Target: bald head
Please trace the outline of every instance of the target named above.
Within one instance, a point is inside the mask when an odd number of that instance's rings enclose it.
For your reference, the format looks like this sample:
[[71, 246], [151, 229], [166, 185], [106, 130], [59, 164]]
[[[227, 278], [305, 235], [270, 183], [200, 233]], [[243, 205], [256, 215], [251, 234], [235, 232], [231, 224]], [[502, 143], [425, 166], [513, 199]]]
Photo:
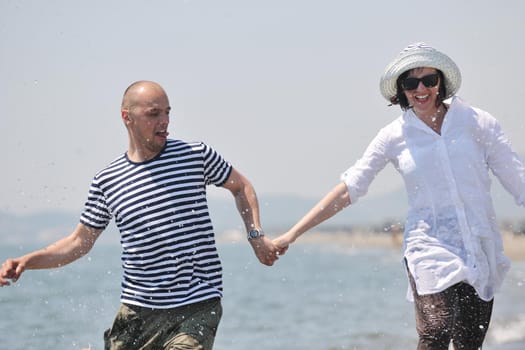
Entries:
[[164, 89], [157, 83], [150, 81], [141, 80], [133, 83], [125, 90], [122, 101], [121, 110], [128, 110], [143, 101], [144, 97], [149, 94], [153, 93], [166, 95]]

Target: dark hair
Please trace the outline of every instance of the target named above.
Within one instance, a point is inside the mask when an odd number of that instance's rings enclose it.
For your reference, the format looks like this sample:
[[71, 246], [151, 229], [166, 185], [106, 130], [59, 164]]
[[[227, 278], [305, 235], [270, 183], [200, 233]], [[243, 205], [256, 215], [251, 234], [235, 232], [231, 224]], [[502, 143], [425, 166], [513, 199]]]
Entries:
[[[391, 105], [399, 104], [402, 110], [404, 111], [411, 108], [405, 95], [404, 90], [401, 85], [405, 78], [407, 78], [411, 70], [408, 70], [399, 76], [396, 82], [396, 95], [390, 99]], [[441, 105], [447, 94], [445, 83], [445, 79], [441, 70], [436, 70], [439, 76], [440, 84], [438, 92], [438, 97], [436, 101], [436, 106]]]

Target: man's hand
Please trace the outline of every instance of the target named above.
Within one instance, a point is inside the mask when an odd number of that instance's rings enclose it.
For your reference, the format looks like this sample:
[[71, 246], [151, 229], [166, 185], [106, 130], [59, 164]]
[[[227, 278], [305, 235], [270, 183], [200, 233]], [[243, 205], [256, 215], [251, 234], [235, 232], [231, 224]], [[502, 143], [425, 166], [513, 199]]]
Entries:
[[0, 276], [0, 287], [7, 286], [11, 284], [9, 281], [10, 279], [14, 283], [19, 279], [20, 275], [24, 272], [25, 268], [25, 264], [19, 259], [8, 259], [1, 265]]
[[279, 255], [283, 255], [287, 249], [279, 249], [270, 239], [265, 236], [261, 236], [254, 239], [249, 240], [251, 245], [254, 250], [255, 254], [261, 263], [268, 266], [272, 266], [279, 257]]

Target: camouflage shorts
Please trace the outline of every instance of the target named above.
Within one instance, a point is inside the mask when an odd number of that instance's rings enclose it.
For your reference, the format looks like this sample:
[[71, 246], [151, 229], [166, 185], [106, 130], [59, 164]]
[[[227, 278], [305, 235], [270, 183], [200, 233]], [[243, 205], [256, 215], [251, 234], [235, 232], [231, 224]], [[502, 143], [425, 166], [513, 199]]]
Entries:
[[159, 349], [170, 350], [211, 350], [222, 313], [221, 300], [218, 298], [208, 300], [172, 309], [154, 309], [122, 304], [111, 328], [105, 331], [104, 336], [105, 350], [155, 350]]

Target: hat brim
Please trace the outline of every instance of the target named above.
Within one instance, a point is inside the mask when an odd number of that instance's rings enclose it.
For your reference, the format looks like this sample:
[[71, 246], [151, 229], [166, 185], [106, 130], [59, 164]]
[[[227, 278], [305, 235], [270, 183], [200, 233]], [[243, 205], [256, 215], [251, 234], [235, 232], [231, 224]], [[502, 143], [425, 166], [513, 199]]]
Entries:
[[447, 95], [445, 99], [451, 97], [456, 94], [461, 84], [461, 75], [458, 66], [446, 55], [436, 50], [418, 49], [400, 56], [387, 66], [381, 78], [380, 85], [380, 90], [383, 97], [389, 101], [397, 94], [397, 80], [401, 74], [412, 69], [422, 67], [428, 67], [438, 69], [443, 73], [445, 80], [445, 84]]

